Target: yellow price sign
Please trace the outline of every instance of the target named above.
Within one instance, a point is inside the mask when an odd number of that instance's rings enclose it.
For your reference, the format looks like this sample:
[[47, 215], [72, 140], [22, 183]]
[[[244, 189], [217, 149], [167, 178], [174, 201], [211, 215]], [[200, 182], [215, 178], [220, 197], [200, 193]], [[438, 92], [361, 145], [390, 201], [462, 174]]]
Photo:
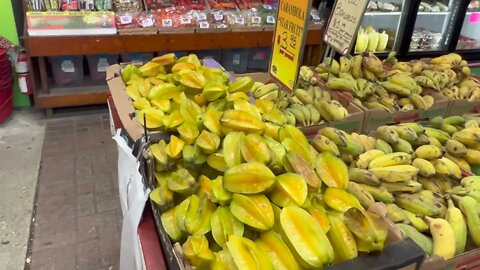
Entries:
[[277, 22], [275, 27], [272, 50], [272, 54], [269, 68], [269, 72], [273, 79], [292, 92], [297, 81], [298, 73], [301, 63], [306, 36], [308, 31], [307, 26], [311, 4], [311, 0], [279, 0], [278, 5]]

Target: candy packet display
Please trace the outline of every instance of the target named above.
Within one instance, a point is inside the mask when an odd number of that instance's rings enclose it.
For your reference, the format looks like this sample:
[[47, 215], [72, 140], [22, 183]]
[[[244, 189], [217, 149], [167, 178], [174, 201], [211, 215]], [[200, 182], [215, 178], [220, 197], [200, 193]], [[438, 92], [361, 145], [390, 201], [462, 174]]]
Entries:
[[108, 11], [112, 10], [112, 0], [95, 0], [95, 6], [96, 10], [101, 11]]

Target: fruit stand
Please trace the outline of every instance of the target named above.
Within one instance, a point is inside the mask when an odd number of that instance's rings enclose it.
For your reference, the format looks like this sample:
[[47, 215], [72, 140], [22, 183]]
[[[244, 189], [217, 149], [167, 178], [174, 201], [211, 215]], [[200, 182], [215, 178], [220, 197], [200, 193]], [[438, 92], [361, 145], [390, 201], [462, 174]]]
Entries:
[[[132, 52], [155, 52], [175, 50], [199, 50], [218, 49], [267, 47], [271, 46], [273, 31], [239, 32], [203, 33], [180, 33], [145, 35], [83, 36], [25, 37], [25, 43], [31, 64], [38, 72], [36, 77], [38, 84], [35, 88], [35, 103], [38, 108], [44, 109], [105, 103], [108, 92], [105, 84], [91, 84], [84, 86], [59, 86], [51, 83], [47, 71], [47, 57], [51, 56], [109, 54], [118, 54]], [[319, 45], [321, 41], [322, 31], [317, 29], [309, 31], [307, 44], [311, 46], [308, 50], [313, 59], [320, 59]], [[63, 46], [67, 43], [71, 46]]]
[[[194, 54], [179, 59], [172, 54], [165, 54], [139, 67], [128, 65], [110, 67], [107, 79], [114, 103], [121, 104], [120, 119], [132, 142], [140, 140], [145, 147], [133, 146], [135, 153], [143, 153], [147, 184], [152, 190], [150, 197], [163, 254], [169, 269], [181, 269], [186, 265], [216, 269], [249, 269], [247, 263], [261, 264], [268, 269], [274, 258], [285, 257], [284, 263], [288, 269], [304, 266], [331, 269], [347, 269], [353, 265], [360, 269], [395, 269], [405, 266], [412, 266], [426, 254], [422, 269], [441, 269], [449, 264], [459, 269], [478, 266], [477, 234], [479, 229], [477, 193], [478, 178], [473, 176], [480, 161], [477, 138], [479, 121], [475, 115], [447, 116], [453, 100], [442, 93], [426, 92], [447, 102], [439, 114], [423, 118], [396, 119], [393, 123], [380, 123], [375, 127], [346, 132], [334, 127], [346, 119], [352, 112], [343, 107], [341, 100], [346, 90], [323, 81], [322, 73], [302, 66], [298, 91], [286, 95], [263, 74], [249, 74], [232, 77], [220, 70], [203, 65]], [[410, 97], [388, 83], [385, 87], [387, 93], [393, 90], [403, 97]], [[368, 109], [361, 106], [362, 100], [356, 105], [366, 122]], [[412, 101], [413, 108], [423, 112], [427, 104]], [[312, 252], [317, 260], [302, 257], [300, 250]], [[378, 237], [379, 245], [366, 242], [367, 236]], [[457, 80], [456, 84], [473, 77], [463, 68], [464, 80]], [[319, 250], [308, 244], [314, 238]], [[150, 91], [145, 92], [145, 81], [149, 82]], [[388, 77], [403, 75], [398, 70]], [[301, 224], [311, 224], [312, 231]], [[315, 114], [314, 110], [320, 111], [320, 119]], [[250, 95], [257, 100], [249, 103]], [[378, 112], [389, 113], [388, 108]]]

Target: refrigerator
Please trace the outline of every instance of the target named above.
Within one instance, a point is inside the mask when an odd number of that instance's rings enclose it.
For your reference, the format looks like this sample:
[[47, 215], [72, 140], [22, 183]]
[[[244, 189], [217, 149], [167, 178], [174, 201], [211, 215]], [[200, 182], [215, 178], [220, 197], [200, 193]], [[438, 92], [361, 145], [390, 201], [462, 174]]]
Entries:
[[[404, 34], [404, 29], [407, 24], [407, 20], [408, 14], [411, 9], [411, 0], [384, 0], [382, 1], [371, 1], [369, 2], [359, 30], [359, 38], [363, 37], [368, 40], [369, 45], [366, 51], [374, 52], [380, 54], [387, 53], [394, 50], [399, 52]], [[382, 35], [388, 39], [386, 46], [380, 46]], [[364, 51], [361, 46], [361, 45], [354, 48], [354, 53], [356, 54]], [[375, 43], [372, 48], [372, 40], [379, 39], [373, 43]]]
[[[480, 0], [381, 0], [375, 1], [371, 0], [362, 20], [360, 33], [374, 31], [380, 34], [388, 34], [388, 44], [384, 50], [373, 51], [382, 58], [391, 51], [397, 51], [397, 58], [405, 60], [434, 57], [451, 52], [458, 52], [468, 60], [480, 61]], [[353, 49], [352, 54], [361, 53]], [[377, 49], [382, 49], [380, 45]]]
[[461, 21], [461, 27], [459, 31], [460, 32], [457, 44], [455, 49], [460, 53], [467, 56], [467, 58], [472, 58], [480, 61], [480, 0], [471, 0], [468, 4], [465, 14]]

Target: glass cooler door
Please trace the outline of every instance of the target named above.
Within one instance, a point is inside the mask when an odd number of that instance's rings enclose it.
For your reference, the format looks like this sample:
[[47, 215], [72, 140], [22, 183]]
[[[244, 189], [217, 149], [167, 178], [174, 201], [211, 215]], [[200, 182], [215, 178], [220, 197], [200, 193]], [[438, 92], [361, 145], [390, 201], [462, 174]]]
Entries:
[[455, 21], [459, 14], [459, 10], [462, 1], [456, 0], [443, 0], [427, 1], [425, 0], [420, 2], [417, 14], [409, 50], [412, 52], [435, 51], [446, 51], [451, 41], [453, 28]]
[[381, 53], [383, 52], [398, 51], [400, 46], [406, 17], [409, 9], [410, 0], [384, 0], [376, 1], [370, 0], [358, 33], [355, 49], [356, 54], [363, 52], [372, 52]]
[[463, 24], [462, 28], [457, 45], [457, 50], [476, 50], [480, 49], [480, 0], [472, 0], [469, 5]]

